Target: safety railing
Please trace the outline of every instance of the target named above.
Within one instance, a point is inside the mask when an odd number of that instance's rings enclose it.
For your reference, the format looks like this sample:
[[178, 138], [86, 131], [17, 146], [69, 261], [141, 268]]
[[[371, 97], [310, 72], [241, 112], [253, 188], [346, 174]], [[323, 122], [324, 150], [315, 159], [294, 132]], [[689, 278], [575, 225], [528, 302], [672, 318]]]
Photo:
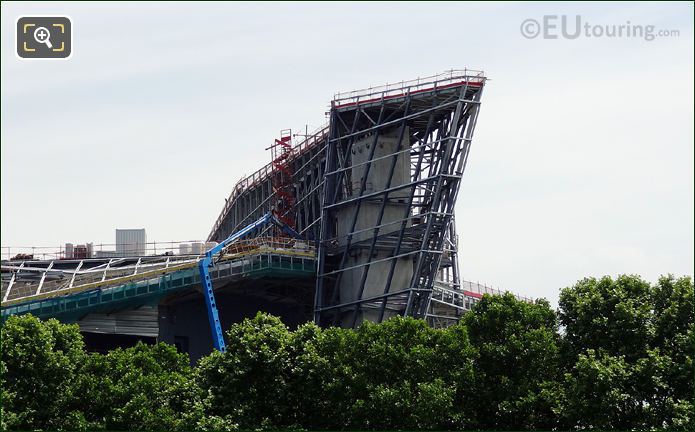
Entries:
[[452, 69], [441, 74], [399, 82], [347, 92], [335, 93], [332, 104], [337, 107], [355, 104], [369, 100], [390, 98], [410, 92], [411, 94], [417, 92], [435, 88], [440, 88], [461, 83], [467, 83], [473, 86], [479, 86], [483, 85], [486, 79], [483, 71], [467, 69], [457, 70]]
[[[21, 262], [3, 261], [1, 268], [2, 273], [0, 297], [2, 301], [2, 306], [33, 298], [44, 298], [59, 295], [65, 295], [87, 290], [104, 288], [110, 286], [134, 282], [193, 267], [197, 264], [199, 257], [195, 255], [177, 256], [135, 257], [103, 259], [86, 259], [68, 262], [57, 260], [46, 262], [25, 261]], [[236, 260], [243, 262], [253, 256], [282, 256], [292, 264], [297, 260], [302, 263], [315, 260], [315, 245], [311, 242], [280, 238], [266, 237], [252, 240], [236, 242], [233, 249], [228, 250], [220, 260], [232, 262]], [[305, 270], [304, 266], [299, 270]]]
[[[440, 277], [435, 280], [434, 291], [441, 294], [442, 299], [445, 297], [453, 303], [460, 303], [460, 299], [469, 298], [480, 299], [484, 294], [497, 295], [503, 295], [511, 291], [498, 289], [482, 283], [463, 280], [455, 287], [452, 281]], [[533, 304], [533, 299], [529, 297], [521, 296], [511, 292], [518, 300]]]
[[316, 245], [314, 241], [298, 240], [293, 238], [264, 236], [237, 241], [228, 246], [225, 251], [225, 255], [231, 255], [248, 252], [259, 249], [282, 251], [290, 251], [297, 255], [299, 253], [311, 256], [315, 255], [316, 249]]
[[[187, 289], [200, 285], [200, 277], [196, 268], [182, 267], [166, 273], [166, 277], [153, 273], [144, 274], [141, 279], [125, 283], [113, 284], [97, 289], [82, 289], [78, 291], [54, 293], [50, 295], [39, 295], [2, 303], [2, 317], [19, 314], [28, 313], [47, 318], [63, 312], [84, 314], [92, 308], [121, 301], [132, 302], [144, 297], [165, 295], [176, 290]], [[260, 252], [253, 255], [220, 262], [211, 268], [210, 275], [213, 280], [244, 278], [256, 274], [282, 277], [284, 272], [288, 272], [292, 278], [303, 277], [310, 277], [315, 273], [316, 259], [310, 257], [287, 255], [270, 252]]]
[[[494, 288], [477, 282], [463, 281], [461, 283], [461, 290], [468, 293], [472, 293], [477, 294], [481, 296], [485, 294], [498, 295], [503, 295], [510, 292], [510, 291]], [[529, 297], [522, 296], [512, 293], [517, 299], [526, 302], [532, 303], [533, 299]]]
[[[2, 287], [1, 292], [3, 304], [24, 298], [38, 296], [45, 297], [53, 295], [61, 295], [83, 290], [100, 288], [117, 283], [126, 283], [183, 268], [194, 267], [197, 261], [197, 256], [181, 256], [138, 257], [124, 258], [98, 259], [85, 259], [72, 262], [68, 264], [59, 260], [41, 263], [29, 261], [18, 263], [3, 261], [1, 268], [2, 274]], [[65, 268], [66, 264], [70, 267]]]
[[[223, 265], [211, 271], [212, 277], [221, 277], [248, 274], [261, 271], [282, 271], [303, 272], [308, 275], [313, 275], [315, 271], [316, 261], [314, 257], [306, 256], [299, 256], [291, 254], [287, 254], [277, 251], [265, 250], [267, 251], [259, 251], [251, 255], [245, 256], [229, 261], [229, 265]], [[229, 268], [229, 273], [224, 269]]]
[[100, 258], [110, 258], [140, 256], [160, 256], [200, 254], [207, 248], [213, 247], [209, 243], [202, 240], [182, 240], [178, 241], [164, 241], [137, 243], [95, 243], [73, 244], [72, 253], [64, 245], [54, 246], [0, 246], [0, 259], [11, 261], [42, 260], [60, 260]]

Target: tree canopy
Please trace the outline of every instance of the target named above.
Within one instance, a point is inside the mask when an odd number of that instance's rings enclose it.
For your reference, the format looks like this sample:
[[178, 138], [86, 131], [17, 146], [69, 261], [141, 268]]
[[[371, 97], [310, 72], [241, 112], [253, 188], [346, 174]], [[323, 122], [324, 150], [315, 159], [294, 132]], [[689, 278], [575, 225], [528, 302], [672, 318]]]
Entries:
[[655, 285], [650, 285], [637, 276], [624, 275], [615, 279], [604, 277], [600, 279], [587, 278], [568, 288], [563, 289], [560, 296], [559, 321], [565, 327], [563, 362], [564, 376], [559, 387], [562, 401], [558, 411], [565, 426], [581, 428], [589, 427], [621, 430], [660, 428], [676, 429], [695, 426], [693, 353], [695, 353], [695, 335], [693, 329], [693, 284], [690, 278], [661, 277]]
[[64, 325], [55, 320], [41, 321], [29, 315], [9, 318], [2, 326], [2, 352], [0, 359], [3, 430], [182, 430], [295, 429], [427, 430], [478, 429], [513, 430], [645, 429], [694, 430], [695, 424], [693, 355], [695, 344], [692, 279], [664, 276], [652, 285], [637, 276], [586, 278], [562, 290], [557, 312], [544, 299], [525, 303], [510, 295], [486, 296], [457, 324], [445, 329], [431, 329], [424, 321], [397, 317], [380, 324], [364, 323], [356, 329], [320, 328], [310, 322], [292, 331], [278, 318], [263, 313], [234, 325], [227, 331], [228, 352], [214, 352], [191, 367], [188, 357], [167, 344], [139, 345], [102, 354], [87, 352], [77, 325]]

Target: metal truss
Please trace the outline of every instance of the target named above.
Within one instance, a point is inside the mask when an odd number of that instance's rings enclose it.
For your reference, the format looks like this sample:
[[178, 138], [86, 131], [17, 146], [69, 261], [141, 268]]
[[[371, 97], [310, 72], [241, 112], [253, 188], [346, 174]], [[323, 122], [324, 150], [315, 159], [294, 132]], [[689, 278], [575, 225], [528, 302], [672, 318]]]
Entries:
[[[276, 215], [280, 217], [291, 217], [296, 222], [287, 224], [294, 226], [298, 232], [310, 240], [318, 238], [323, 180], [325, 145], [328, 129], [326, 125], [310, 134], [306, 134], [303, 140], [293, 147], [286, 164], [291, 174], [294, 191], [289, 191], [293, 196], [293, 205]], [[273, 210], [273, 203], [277, 197], [273, 189], [273, 165], [271, 163], [237, 182], [225, 204], [208, 237], [208, 241], [221, 241], [232, 233], [263, 215]], [[267, 235], [265, 231], [258, 235]]]
[[467, 71], [452, 71], [449, 75], [426, 82], [414, 82], [338, 97], [332, 102], [326, 156], [314, 315], [315, 322], [324, 325], [335, 324], [351, 327], [366, 319], [379, 322], [395, 314], [426, 318], [435, 279], [440, 269], [447, 241], [454, 241], [452, 226], [454, 206], [465, 167], [480, 105], [485, 76]]

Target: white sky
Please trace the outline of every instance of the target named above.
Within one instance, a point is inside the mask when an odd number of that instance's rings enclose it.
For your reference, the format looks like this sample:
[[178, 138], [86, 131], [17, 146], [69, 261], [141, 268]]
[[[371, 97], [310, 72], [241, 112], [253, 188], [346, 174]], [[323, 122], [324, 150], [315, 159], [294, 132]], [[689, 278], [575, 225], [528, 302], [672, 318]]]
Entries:
[[[556, 302], [559, 289], [583, 277], [634, 272], [654, 281], [661, 273], [693, 274], [693, 3], [537, 4], [388, 4], [60, 3], [2, 3], [1, 127], [1, 238], [2, 246], [57, 246], [66, 242], [114, 243], [114, 228], [147, 228], [148, 242], [205, 238], [235, 182], [270, 160], [266, 148], [282, 129], [320, 126], [332, 94], [465, 67], [485, 70], [489, 81], [456, 211], [464, 277]], [[67, 61], [20, 61], [14, 54], [14, 23], [19, 14], [68, 14], [74, 25], [73, 57]], [[522, 20], [550, 15], [579, 15], [590, 24], [642, 24], [680, 32], [680, 36], [647, 41], [637, 38], [526, 39], [519, 34]]]

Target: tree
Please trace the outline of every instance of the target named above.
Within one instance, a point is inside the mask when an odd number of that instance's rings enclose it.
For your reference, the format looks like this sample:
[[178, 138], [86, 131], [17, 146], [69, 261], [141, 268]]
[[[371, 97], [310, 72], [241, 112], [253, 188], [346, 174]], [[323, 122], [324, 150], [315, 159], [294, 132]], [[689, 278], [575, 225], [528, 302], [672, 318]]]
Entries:
[[228, 352], [213, 352], [191, 369], [188, 357], [167, 344], [140, 345], [103, 354], [87, 354], [78, 327], [26, 316], [9, 318], [3, 326], [0, 371], [3, 429], [186, 430], [286, 429], [344, 430], [425, 429], [550, 429], [693, 430], [695, 426], [693, 364], [695, 345], [692, 279], [665, 276], [652, 286], [637, 276], [581, 280], [561, 292], [559, 313], [553, 312], [547, 301], [523, 302], [511, 295], [485, 296], [458, 324], [446, 329], [430, 329], [423, 320], [395, 317], [380, 324], [365, 322], [355, 330], [336, 327], [322, 329], [309, 322], [292, 332], [277, 318], [263, 313], [234, 325], [228, 332]]
[[352, 422], [351, 410], [353, 402], [359, 392], [357, 372], [354, 367], [353, 356], [357, 341], [357, 332], [336, 327], [321, 329], [311, 323], [299, 328], [294, 334], [292, 343], [293, 361], [290, 383], [292, 403], [294, 410], [292, 422], [309, 429], [342, 429], [348, 427]]
[[579, 428], [628, 430], [636, 425], [634, 417], [635, 401], [631, 394], [631, 387], [634, 378], [631, 368], [626, 362], [623, 356], [612, 356], [604, 352], [597, 352], [593, 349], [588, 349], [585, 353], [579, 354], [578, 358], [571, 371], [565, 375], [565, 380], [563, 390], [563, 399], [565, 410], [563, 414], [573, 429]]
[[296, 355], [292, 355], [291, 392], [297, 395], [297, 411], [302, 416], [295, 419], [295, 423], [310, 429], [441, 429], [453, 427], [460, 418], [453, 408], [459, 394], [470, 385], [472, 374], [472, 352], [464, 327], [452, 331], [431, 329], [423, 320], [396, 317], [380, 324], [364, 323], [356, 330], [337, 328], [319, 329], [312, 324], [300, 327], [293, 335]]
[[42, 321], [30, 315], [9, 317], [2, 327], [2, 353], [3, 421], [9, 429], [83, 429], [88, 426], [77, 406], [80, 395], [76, 391], [75, 384], [80, 373], [80, 368], [85, 358], [84, 344], [77, 325], [64, 325], [53, 319]]
[[[440, 429], [452, 427], [457, 419], [453, 411], [459, 389], [470, 385], [472, 373], [472, 352], [466, 333], [432, 329], [424, 321], [410, 318], [394, 317], [380, 324], [365, 322], [357, 329], [354, 343], [350, 346], [347, 369], [354, 371], [350, 411], [353, 418], [350, 427], [373, 429]], [[429, 398], [436, 393], [436, 399]]]
[[200, 361], [196, 372], [196, 382], [206, 392], [205, 407], [207, 414], [223, 419], [228, 423], [236, 423], [242, 428], [276, 428], [283, 425], [287, 410], [286, 397], [288, 390], [286, 381], [289, 368], [289, 357], [288, 346], [291, 340], [289, 329], [276, 317], [260, 313], [255, 317], [233, 325], [227, 333], [229, 343], [226, 353], [216, 352]]
[[[693, 358], [695, 354], [695, 317], [694, 286], [691, 277], [675, 278], [672, 274], [660, 278], [651, 290], [651, 302], [654, 314], [652, 323], [654, 336], [651, 346], [661, 354], [661, 362], [649, 361], [642, 376], [658, 376], [660, 380], [651, 386], [657, 390], [651, 403], [654, 418], [651, 424], [658, 424], [662, 420], [664, 427], [695, 430], [695, 405], [693, 401], [695, 393], [694, 365]], [[656, 364], [661, 365], [660, 374], [656, 375], [651, 369]]]
[[561, 291], [559, 303], [559, 318], [565, 332], [564, 337], [567, 360], [571, 363], [582, 353], [588, 349], [603, 350], [609, 355], [624, 356], [628, 362], [644, 356], [653, 336], [653, 329], [650, 324], [652, 313], [650, 285], [638, 276], [630, 275], [622, 275], [614, 280], [608, 276], [599, 279], [587, 278], [577, 282], [574, 286]]
[[197, 383], [207, 394], [205, 406], [207, 415], [241, 428], [263, 427], [267, 428], [300, 427], [312, 429], [336, 429], [349, 428], [372, 429], [394, 428], [427, 429], [452, 427], [460, 418], [453, 409], [456, 400], [460, 408], [462, 395], [472, 381], [472, 351], [464, 327], [449, 331], [430, 329], [423, 320], [395, 318], [381, 324], [364, 323], [356, 330], [333, 328], [323, 330], [312, 324], [305, 324], [292, 333], [276, 318], [259, 313], [255, 318], [233, 326], [228, 333], [229, 345], [227, 353], [214, 353], [201, 361], [197, 373]]
[[115, 349], [106, 354], [89, 354], [80, 375], [79, 386], [83, 396], [81, 409], [91, 424], [98, 425], [109, 430], [192, 430], [202, 418], [201, 394], [192, 381], [192, 373], [187, 355], [176, 352], [175, 347], [165, 344], [147, 345], [139, 342], [136, 346], [125, 349]]
[[662, 277], [656, 285], [651, 286], [639, 277], [622, 275], [615, 280], [609, 277], [583, 279], [573, 286], [562, 290], [560, 298], [560, 321], [565, 328], [564, 363], [565, 373], [558, 394], [556, 410], [564, 425], [573, 428], [647, 429], [651, 428], [692, 429], [694, 420], [692, 398], [695, 391], [693, 384], [693, 352], [695, 348], [693, 337], [693, 284], [689, 278]]
[[4, 361], [0, 358], [0, 430], [7, 430], [20, 423], [17, 415], [12, 410], [14, 407], [14, 393], [8, 390], [5, 380], [5, 375], [7, 371]]
[[552, 390], [559, 373], [559, 340], [556, 315], [546, 300], [538, 300], [533, 304], [518, 300], [510, 293], [500, 296], [485, 295], [472, 311], [463, 316], [461, 324], [467, 328], [471, 343], [477, 352], [474, 364], [475, 382], [467, 396], [466, 402], [475, 413], [474, 426], [483, 429], [546, 429], [555, 425], [555, 417], [552, 410], [554, 394]]

